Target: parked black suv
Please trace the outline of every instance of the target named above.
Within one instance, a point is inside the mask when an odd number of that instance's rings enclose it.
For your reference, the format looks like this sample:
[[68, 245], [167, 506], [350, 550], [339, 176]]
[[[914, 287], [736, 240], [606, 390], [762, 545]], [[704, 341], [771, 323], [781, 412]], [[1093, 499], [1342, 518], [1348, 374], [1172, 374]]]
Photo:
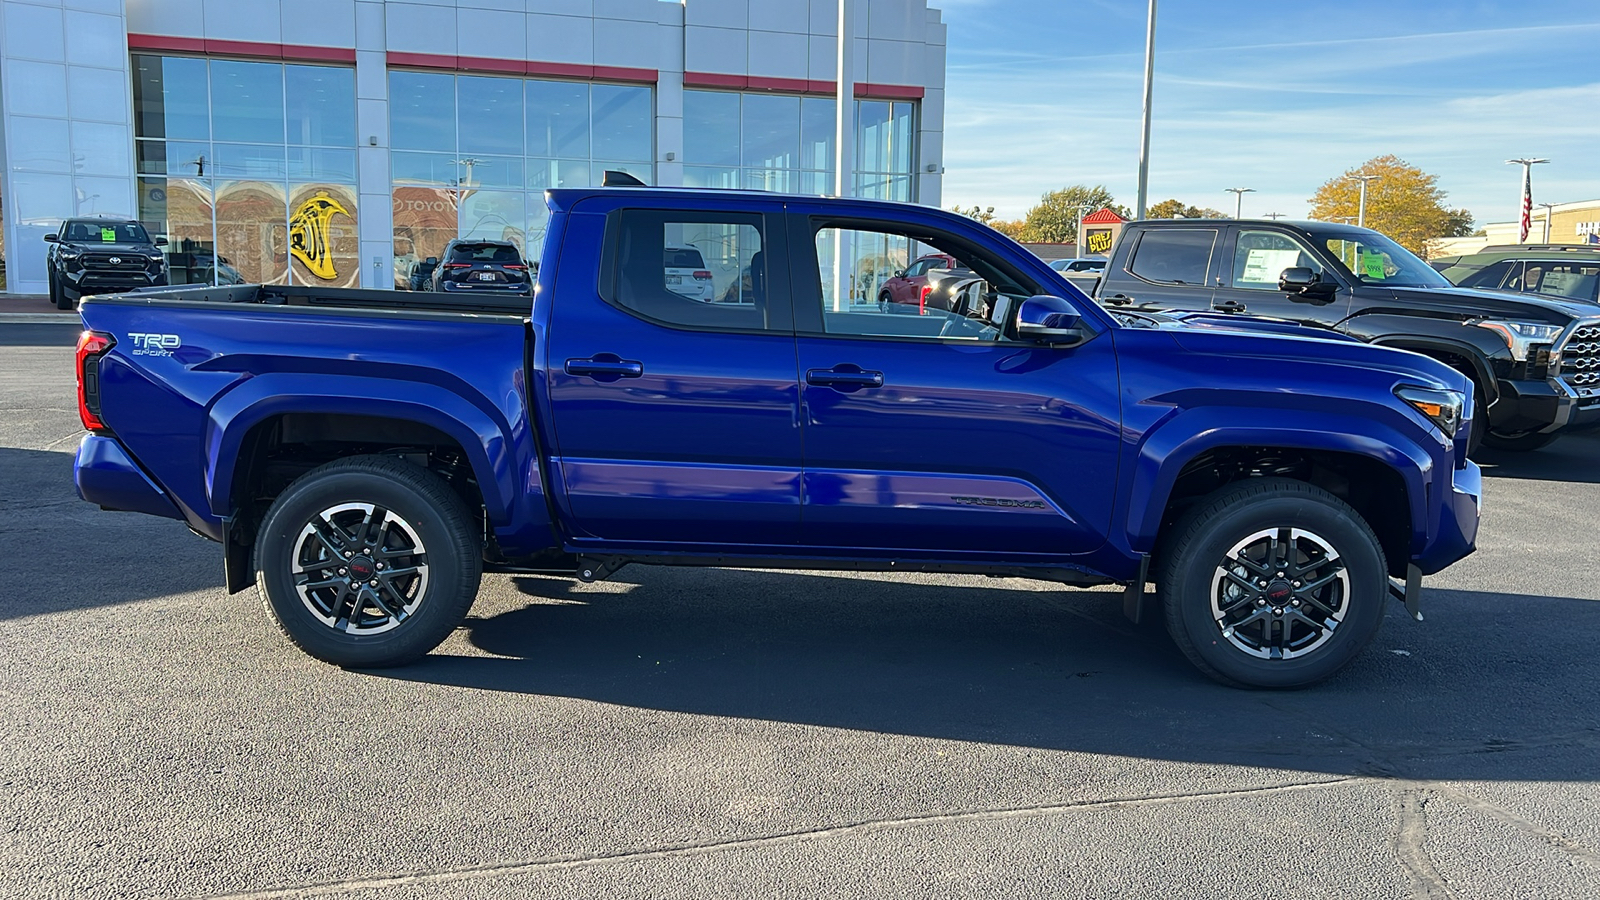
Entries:
[[164, 255], [139, 222], [123, 219], [101, 218], [75, 218], [64, 221], [57, 232], [43, 237], [51, 245], [47, 255], [47, 276], [50, 300], [60, 309], [71, 309], [77, 299], [85, 295], [122, 292], [142, 287], [167, 285], [168, 275]]
[[450, 292], [463, 291], [531, 294], [531, 281], [529, 268], [517, 246], [511, 242], [459, 239], [448, 243], [431, 278], [431, 290]]
[[1155, 220], [1130, 223], [1123, 229], [1106, 271], [1095, 290], [1095, 299], [1111, 310], [1201, 310], [1267, 316], [1329, 327], [1374, 343], [1415, 351], [1439, 359], [1473, 379], [1480, 423], [1472, 439], [1501, 450], [1532, 450], [1546, 445], [1564, 430], [1600, 425], [1600, 308], [1550, 297], [1457, 287], [1413, 254], [1374, 230], [1326, 222]]

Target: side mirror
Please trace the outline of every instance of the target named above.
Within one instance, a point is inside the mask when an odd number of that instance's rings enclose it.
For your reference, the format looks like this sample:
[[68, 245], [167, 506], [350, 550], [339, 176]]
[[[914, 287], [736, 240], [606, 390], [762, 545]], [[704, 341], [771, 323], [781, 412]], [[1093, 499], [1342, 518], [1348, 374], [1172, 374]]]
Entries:
[[56, 243], [60, 241], [58, 234], [54, 233], [44, 235], [43, 240], [48, 243]]
[[894, 271], [893, 277], [898, 278], [902, 278], [906, 277], [906, 270], [902, 268]]
[[167, 246], [168, 242], [165, 237], [156, 237], [153, 241], [154, 245], [159, 246]]
[[1087, 330], [1083, 328], [1080, 315], [1073, 305], [1065, 299], [1051, 295], [1035, 295], [1022, 302], [1019, 312], [1017, 329], [1019, 336], [1054, 346], [1059, 345], [1073, 346], [1083, 343], [1089, 336]]
[[1280, 274], [1278, 288], [1287, 293], [1299, 293], [1311, 296], [1330, 296], [1337, 291], [1337, 284], [1331, 281], [1322, 281], [1318, 273], [1307, 267], [1291, 267], [1283, 270]]
[[438, 262], [438, 257], [431, 256], [426, 258], [425, 262], [427, 263], [436, 265]]

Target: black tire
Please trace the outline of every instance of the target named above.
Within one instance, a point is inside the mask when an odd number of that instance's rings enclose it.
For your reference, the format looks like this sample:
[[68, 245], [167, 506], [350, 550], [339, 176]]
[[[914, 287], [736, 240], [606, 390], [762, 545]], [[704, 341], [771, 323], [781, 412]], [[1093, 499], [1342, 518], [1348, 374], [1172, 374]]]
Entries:
[[48, 300], [53, 306], [57, 303], [58, 289], [56, 279], [53, 272], [47, 274]]
[[[1367, 646], [1380, 628], [1389, 591], [1383, 550], [1368, 524], [1350, 506], [1318, 487], [1288, 479], [1262, 478], [1222, 488], [1197, 504], [1173, 528], [1171, 541], [1165, 542], [1157, 579], [1169, 634], [1188, 659], [1209, 677], [1232, 687], [1281, 688], [1305, 687], [1336, 673]], [[1251, 574], [1239, 560], [1265, 541], [1264, 553], [1276, 555], [1286, 536], [1300, 568], [1261, 572], [1252, 597], [1222, 567], [1223, 560], [1235, 560], [1231, 572]], [[1279, 656], [1272, 656], [1275, 634]]]
[[1534, 431], [1511, 434], [1499, 433], [1486, 429], [1483, 438], [1483, 445], [1496, 450], [1514, 452], [1529, 452], [1543, 448], [1555, 440], [1558, 435], [1553, 433]]
[[1488, 407], [1485, 390], [1474, 381], [1473, 387], [1474, 403], [1472, 430], [1468, 442], [1468, 457], [1474, 456], [1482, 445], [1488, 430]]
[[73, 309], [77, 298], [64, 286], [56, 282], [51, 298], [57, 309], [64, 310], [69, 310]]
[[[254, 564], [257, 586], [269, 615], [292, 643], [311, 656], [342, 667], [377, 668], [407, 664], [434, 649], [460, 624], [476, 598], [482, 572], [481, 539], [465, 503], [435, 473], [387, 456], [354, 456], [325, 464], [297, 479], [276, 499], [264, 519], [256, 541]], [[373, 549], [371, 529], [365, 527], [379, 510], [386, 511]], [[314, 522], [322, 525], [331, 542], [307, 533]], [[338, 567], [335, 546], [357, 566]], [[299, 582], [313, 584], [302, 593]], [[406, 547], [423, 552], [406, 555]]]

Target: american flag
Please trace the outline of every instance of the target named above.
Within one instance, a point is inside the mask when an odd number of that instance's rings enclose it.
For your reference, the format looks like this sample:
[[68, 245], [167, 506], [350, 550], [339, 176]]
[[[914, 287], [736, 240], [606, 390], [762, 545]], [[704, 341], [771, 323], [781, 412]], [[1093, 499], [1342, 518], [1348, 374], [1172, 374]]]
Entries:
[[1520, 233], [1519, 242], [1526, 242], [1530, 233], [1532, 201], [1531, 194], [1531, 166], [1524, 164], [1524, 175], [1522, 189], [1522, 208], [1520, 224]]

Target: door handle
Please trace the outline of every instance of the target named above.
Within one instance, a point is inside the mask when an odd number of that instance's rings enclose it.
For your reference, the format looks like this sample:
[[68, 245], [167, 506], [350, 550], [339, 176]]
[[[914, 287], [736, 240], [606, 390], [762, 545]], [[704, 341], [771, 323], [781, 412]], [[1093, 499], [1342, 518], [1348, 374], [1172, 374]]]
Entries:
[[1215, 304], [1214, 310], [1229, 313], [1243, 313], [1247, 312], [1247, 307], [1243, 304], [1233, 300], [1227, 300], [1220, 303]]
[[865, 388], [876, 388], [884, 385], [883, 372], [862, 370], [854, 366], [837, 366], [832, 369], [809, 369], [806, 374], [806, 384], [814, 386], [826, 386], [847, 392]]
[[623, 360], [613, 354], [598, 354], [591, 358], [585, 359], [568, 359], [563, 366], [567, 375], [593, 377], [599, 380], [615, 380], [619, 378], [637, 378], [642, 376], [644, 370], [641, 362], [632, 360]]
[[1116, 293], [1105, 299], [1114, 305], [1123, 306], [1132, 304], [1134, 299], [1122, 293]]

